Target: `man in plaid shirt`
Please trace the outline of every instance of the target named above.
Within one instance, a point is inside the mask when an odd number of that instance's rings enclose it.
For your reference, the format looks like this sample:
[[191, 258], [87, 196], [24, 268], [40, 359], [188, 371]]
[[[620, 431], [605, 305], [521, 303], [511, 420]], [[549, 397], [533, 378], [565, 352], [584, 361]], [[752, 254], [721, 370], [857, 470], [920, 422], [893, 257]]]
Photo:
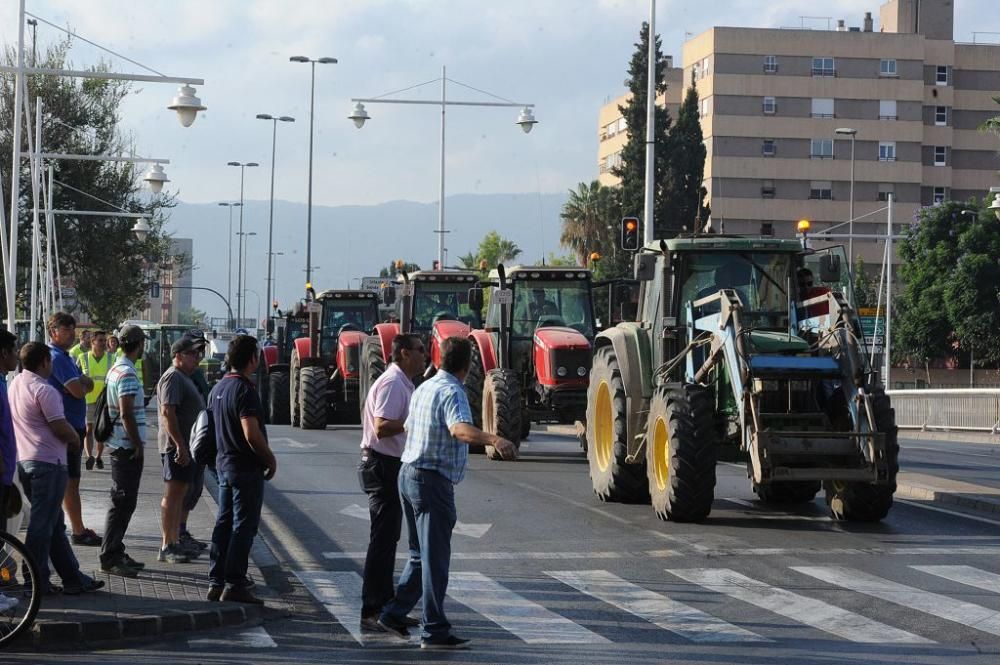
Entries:
[[407, 437], [399, 479], [399, 486], [409, 538], [409, 558], [401, 575], [395, 598], [386, 605], [379, 619], [379, 625], [402, 639], [410, 638], [404, 619], [421, 597], [423, 604], [423, 623], [421, 649], [469, 649], [469, 641], [453, 635], [443, 607], [449, 574], [452, 530], [457, 519], [453, 488], [464, 476], [468, 455], [468, 445], [492, 445], [506, 459], [516, 458], [516, 450], [510, 441], [475, 428], [463, 383], [471, 362], [471, 341], [453, 336], [442, 343], [442, 366], [435, 376], [421, 384], [414, 392], [405, 426]]

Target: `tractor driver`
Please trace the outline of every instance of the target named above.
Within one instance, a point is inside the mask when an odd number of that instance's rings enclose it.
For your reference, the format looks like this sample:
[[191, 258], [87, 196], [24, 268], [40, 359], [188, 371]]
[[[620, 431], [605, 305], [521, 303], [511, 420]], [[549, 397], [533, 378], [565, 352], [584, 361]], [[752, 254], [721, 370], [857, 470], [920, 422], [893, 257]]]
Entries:
[[545, 289], [537, 288], [532, 290], [532, 299], [529, 303], [529, 317], [536, 321], [542, 316], [551, 315], [559, 316], [560, 312], [554, 303], [546, 298]]
[[[825, 295], [831, 292], [831, 288], [824, 286], [814, 286], [814, 277], [812, 271], [808, 268], [802, 267], [796, 273], [800, 299], [804, 301], [821, 296]], [[805, 308], [805, 317], [808, 318], [829, 315], [829, 301], [813, 304]]]

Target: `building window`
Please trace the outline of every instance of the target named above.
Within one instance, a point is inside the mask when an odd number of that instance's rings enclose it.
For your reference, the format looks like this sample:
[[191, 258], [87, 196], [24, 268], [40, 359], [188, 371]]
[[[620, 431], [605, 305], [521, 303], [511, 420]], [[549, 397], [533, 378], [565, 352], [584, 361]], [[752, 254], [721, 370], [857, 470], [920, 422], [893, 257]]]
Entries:
[[896, 161], [896, 146], [895, 142], [879, 142], [878, 157], [879, 161]]
[[938, 85], [949, 85], [949, 81], [948, 66], [936, 66], [936, 78], [935, 80]]
[[763, 102], [763, 114], [776, 114], [776, 97], [764, 97]]
[[947, 166], [947, 146], [934, 146], [934, 166]]
[[773, 157], [776, 153], [776, 143], [774, 139], [763, 139], [762, 146], [762, 153], [764, 156]]
[[832, 183], [829, 181], [811, 181], [810, 186], [810, 199], [828, 200], [832, 200]]
[[896, 100], [879, 100], [879, 120], [897, 120], [897, 104]]
[[877, 201], [888, 201], [889, 194], [894, 194], [894, 185], [890, 183], [880, 183], [878, 186], [878, 190]]
[[946, 126], [948, 123], [948, 108], [945, 106], [935, 106], [935, 126]]
[[760, 229], [760, 236], [774, 236], [773, 224], [772, 222], [762, 222]]
[[814, 57], [812, 60], [812, 76], [818, 76], [831, 77], [835, 76], [835, 63], [834, 58], [826, 57]]
[[707, 97], [700, 100], [700, 117], [706, 117], [710, 115], [712, 108], [711, 97]]
[[703, 78], [708, 76], [711, 72], [711, 63], [709, 57], [705, 57], [701, 62], [701, 75]]
[[834, 99], [830, 98], [812, 98], [811, 114], [813, 118], [834, 118]]
[[829, 159], [833, 158], [833, 139], [812, 139], [811, 142], [810, 156], [813, 158]]
[[764, 59], [764, 72], [769, 74], [773, 74], [777, 72], [778, 68], [777, 57], [773, 55], [767, 55]]
[[618, 119], [618, 128], [617, 128], [619, 133], [624, 132], [627, 128], [627, 120], [623, 117]]
[[762, 198], [774, 198], [776, 190], [775, 188], [775, 184], [773, 180], [761, 180], [761, 194]]
[[945, 187], [933, 187], [933, 203], [937, 204], [942, 203], [946, 200], [947, 192]]
[[894, 77], [898, 76], [897, 69], [897, 61], [894, 59], [881, 59], [879, 72], [880, 76], [889, 77]]

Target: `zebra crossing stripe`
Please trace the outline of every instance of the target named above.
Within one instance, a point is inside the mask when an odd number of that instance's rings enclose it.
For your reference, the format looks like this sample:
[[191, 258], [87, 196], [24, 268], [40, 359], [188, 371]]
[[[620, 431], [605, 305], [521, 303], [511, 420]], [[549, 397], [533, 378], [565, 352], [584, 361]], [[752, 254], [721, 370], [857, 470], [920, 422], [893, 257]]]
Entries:
[[362, 578], [355, 572], [311, 571], [295, 571], [295, 575], [309, 591], [316, 600], [323, 604], [327, 610], [351, 635], [360, 644], [364, 644], [360, 630], [360, 602], [362, 586]]
[[1000, 575], [965, 565], [911, 565], [913, 569], [986, 591], [991, 593], [1000, 594]]
[[670, 573], [687, 581], [802, 623], [853, 642], [868, 643], [932, 643], [929, 640], [818, 600], [775, 587], [727, 569], [666, 569]]
[[227, 634], [225, 638], [189, 638], [187, 642], [189, 647], [195, 649], [210, 649], [222, 647], [231, 651], [238, 648], [276, 648], [277, 644], [262, 625], [254, 628]]
[[695, 608], [673, 600], [666, 596], [643, 588], [604, 570], [585, 570], [581, 571], [545, 571], [546, 574], [575, 589], [643, 619], [659, 627], [679, 635], [693, 642], [767, 642], [772, 641], [748, 630], [738, 627]]
[[792, 567], [792, 569], [831, 584], [881, 599], [941, 618], [959, 623], [995, 635], [1000, 635], [1000, 612], [984, 607], [932, 592], [922, 590], [848, 568], [840, 567], [804, 567]]
[[452, 572], [449, 577], [448, 595], [486, 617], [529, 644], [605, 644], [609, 640], [525, 598], [479, 572]]

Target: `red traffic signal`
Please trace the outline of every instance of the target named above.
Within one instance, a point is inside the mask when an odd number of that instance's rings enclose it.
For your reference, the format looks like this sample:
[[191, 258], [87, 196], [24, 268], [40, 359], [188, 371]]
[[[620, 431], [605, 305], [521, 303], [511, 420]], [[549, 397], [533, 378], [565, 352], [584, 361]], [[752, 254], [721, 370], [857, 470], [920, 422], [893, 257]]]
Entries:
[[623, 250], [628, 251], [637, 251], [639, 248], [639, 219], [636, 217], [626, 217], [621, 220], [621, 245]]

